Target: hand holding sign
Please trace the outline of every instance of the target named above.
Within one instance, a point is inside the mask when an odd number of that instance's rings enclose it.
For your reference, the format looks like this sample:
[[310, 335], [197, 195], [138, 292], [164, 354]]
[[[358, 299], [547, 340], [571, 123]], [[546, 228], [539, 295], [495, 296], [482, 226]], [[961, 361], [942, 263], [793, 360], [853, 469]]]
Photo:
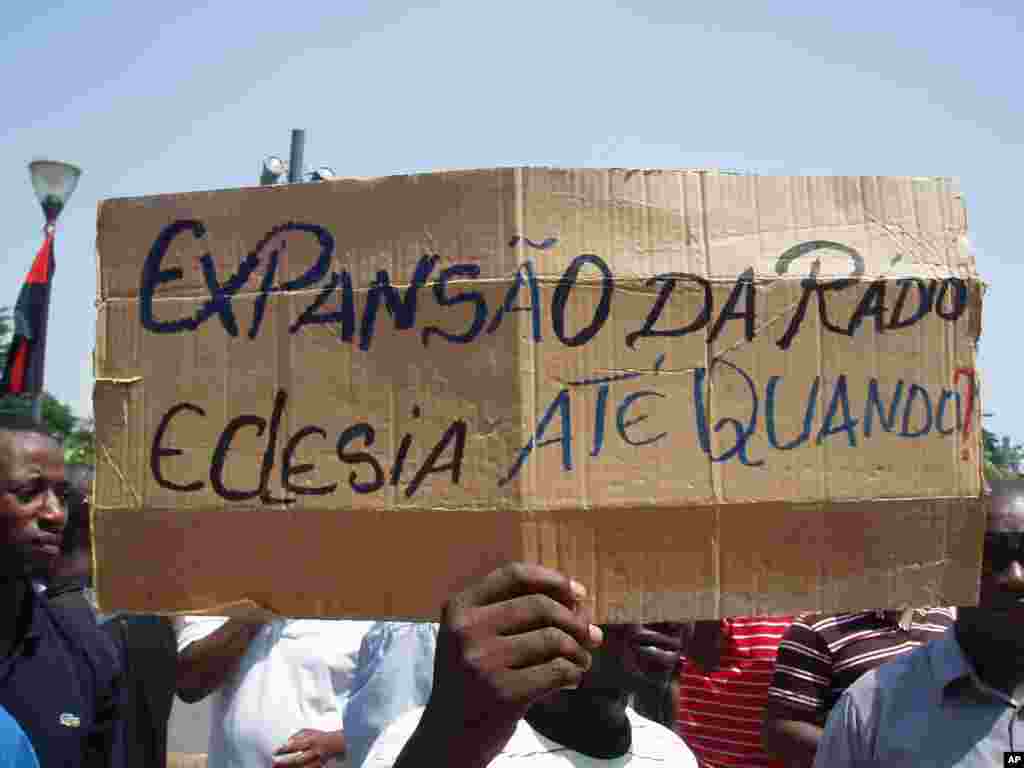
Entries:
[[602, 634], [579, 605], [586, 589], [559, 573], [537, 565], [511, 564], [495, 571], [448, 602], [443, 609], [435, 659], [434, 686], [423, 719], [395, 765], [434, 764], [428, 755], [445, 755], [453, 765], [486, 765], [504, 747], [522, 716], [535, 701], [562, 688], [578, 685], [591, 663], [591, 651], [602, 643]]

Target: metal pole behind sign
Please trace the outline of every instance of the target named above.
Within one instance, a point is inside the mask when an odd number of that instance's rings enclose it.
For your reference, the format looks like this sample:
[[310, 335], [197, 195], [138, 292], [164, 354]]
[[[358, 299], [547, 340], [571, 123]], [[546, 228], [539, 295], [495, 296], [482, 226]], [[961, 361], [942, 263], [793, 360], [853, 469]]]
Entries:
[[293, 129], [291, 139], [290, 157], [288, 173], [288, 179], [289, 183], [296, 183], [301, 182], [304, 156], [305, 133], [304, 129]]

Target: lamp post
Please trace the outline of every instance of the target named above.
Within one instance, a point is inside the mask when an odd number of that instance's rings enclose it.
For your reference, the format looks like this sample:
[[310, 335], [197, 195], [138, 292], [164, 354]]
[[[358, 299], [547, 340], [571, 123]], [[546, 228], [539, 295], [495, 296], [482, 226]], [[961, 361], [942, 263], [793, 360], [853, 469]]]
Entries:
[[288, 169], [288, 184], [301, 182], [304, 162], [305, 134], [305, 129], [293, 129], [291, 138], [289, 168]]
[[294, 129], [292, 133], [289, 158], [288, 162], [277, 156], [269, 156], [261, 163], [259, 185], [275, 185], [285, 183], [289, 184], [300, 183], [306, 180], [314, 182], [327, 181], [337, 178], [337, 174], [329, 166], [323, 165], [308, 173], [304, 173], [304, 154], [306, 134], [304, 129]]
[[[28, 165], [32, 185], [45, 217], [45, 231], [47, 236], [52, 238], [55, 232], [57, 219], [73, 193], [81, 175], [81, 170], [76, 166], [67, 163], [45, 160], [35, 160]], [[40, 366], [45, 364], [45, 349], [52, 284], [45, 293], [44, 303], [38, 337], [34, 342], [40, 345], [43, 352], [40, 358]], [[41, 423], [41, 413], [44, 391], [42, 385], [44, 378], [42, 369], [39, 373], [40, 387], [33, 404], [33, 418], [37, 423]], [[51, 265], [53, 258], [51, 241]]]

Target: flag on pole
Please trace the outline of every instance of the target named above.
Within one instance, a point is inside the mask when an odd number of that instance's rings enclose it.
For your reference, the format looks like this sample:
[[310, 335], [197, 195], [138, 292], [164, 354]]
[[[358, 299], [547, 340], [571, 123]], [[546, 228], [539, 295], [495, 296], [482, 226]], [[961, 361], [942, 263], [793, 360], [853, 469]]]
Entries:
[[54, 233], [49, 231], [42, 246], [38, 252], [19, 294], [14, 311], [14, 334], [9, 348], [5, 367], [0, 385], [0, 394], [39, 394], [42, 390], [45, 353], [47, 317], [52, 278], [55, 270], [54, 247]]

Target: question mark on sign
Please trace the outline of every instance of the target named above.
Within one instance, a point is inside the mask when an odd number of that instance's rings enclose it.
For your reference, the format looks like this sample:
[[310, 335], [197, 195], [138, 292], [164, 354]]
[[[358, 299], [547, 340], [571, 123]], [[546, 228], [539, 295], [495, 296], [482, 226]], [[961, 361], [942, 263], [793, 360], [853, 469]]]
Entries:
[[961, 455], [962, 460], [966, 461], [970, 458], [970, 453], [967, 441], [971, 433], [976, 385], [974, 368], [964, 367], [955, 369], [953, 381], [953, 387], [955, 391], [960, 377], [963, 376], [967, 379], [968, 384], [965, 407], [966, 413], [962, 431], [964, 446]]

